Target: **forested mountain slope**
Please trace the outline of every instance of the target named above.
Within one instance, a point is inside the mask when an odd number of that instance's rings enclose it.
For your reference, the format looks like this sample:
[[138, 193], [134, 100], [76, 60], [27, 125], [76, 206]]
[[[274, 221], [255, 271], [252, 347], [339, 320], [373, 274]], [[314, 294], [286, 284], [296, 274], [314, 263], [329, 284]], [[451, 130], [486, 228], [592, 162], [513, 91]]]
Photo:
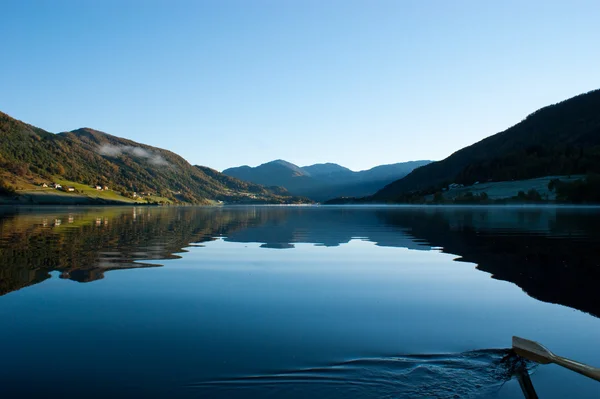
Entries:
[[151, 192], [176, 202], [205, 203], [210, 200], [240, 201], [251, 198], [267, 200], [271, 202], [284, 202], [290, 200], [288, 195], [279, 190], [277, 194], [261, 186], [237, 180], [210, 169], [191, 165], [183, 158], [169, 151], [138, 143], [87, 128], [56, 134], [50, 133], [12, 118], [0, 112], [0, 177], [4, 186], [17, 188], [21, 185], [48, 183], [58, 178], [89, 185], [104, 185], [124, 193]]
[[600, 90], [595, 90], [541, 109], [529, 115], [522, 121], [504, 131], [458, 151], [441, 161], [432, 163], [417, 169], [405, 177], [388, 185], [373, 196], [374, 200], [393, 201], [406, 194], [418, 191], [433, 192], [450, 183], [458, 183], [468, 185], [476, 182], [518, 180], [553, 175], [587, 174], [600, 172]]

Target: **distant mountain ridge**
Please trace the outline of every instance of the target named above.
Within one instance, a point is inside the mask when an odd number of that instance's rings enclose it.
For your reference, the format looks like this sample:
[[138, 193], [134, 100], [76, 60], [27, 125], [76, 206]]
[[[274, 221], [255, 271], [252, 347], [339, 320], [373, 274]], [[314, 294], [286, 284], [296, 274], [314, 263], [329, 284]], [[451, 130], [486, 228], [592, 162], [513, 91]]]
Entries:
[[275, 160], [255, 167], [243, 166], [225, 169], [222, 173], [242, 180], [268, 186], [282, 186], [294, 195], [306, 196], [317, 201], [321, 201], [340, 196], [363, 196], [372, 194], [389, 183], [406, 175], [416, 168], [432, 162], [427, 160], [406, 162], [387, 165], [381, 165], [368, 170], [355, 172], [343, 166], [333, 163], [323, 163], [300, 167], [284, 160]]
[[476, 182], [519, 180], [555, 175], [568, 175], [600, 173], [600, 90], [595, 90], [537, 110], [515, 125], [507, 129], [460, 150], [443, 160], [429, 164], [388, 185], [376, 193], [370, 201], [402, 201], [404, 197], [412, 193], [429, 194], [439, 191], [448, 184], [455, 183], [470, 185]]
[[322, 164], [317, 164], [301, 167], [302, 170], [306, 172], [310, 175], [314, 177], [320, 176], [345, 175], [350, 175], [356, 173], [347, 168], [337, 164], [333, 163], [320, 163]]
[[89, 186], [109, 186], [111, 190], [124, 194], [151, 192], [176, 203], [207, 203], [211, 201], [243, 202], [264, 201], [277, 203], [300, 200], [292, 198], [280, 188], [273, 191], [262, 186], [238, 180], [206, 167], [193, 166], [173, 152], [139, 143], [88, 128], [84, 128], [57, 134], [29, 125], [0, 112], [0, 183], [5, 192], [8, 185], [14, 188], [34, 188], [42, 183], [49, 183], [59, 178]]

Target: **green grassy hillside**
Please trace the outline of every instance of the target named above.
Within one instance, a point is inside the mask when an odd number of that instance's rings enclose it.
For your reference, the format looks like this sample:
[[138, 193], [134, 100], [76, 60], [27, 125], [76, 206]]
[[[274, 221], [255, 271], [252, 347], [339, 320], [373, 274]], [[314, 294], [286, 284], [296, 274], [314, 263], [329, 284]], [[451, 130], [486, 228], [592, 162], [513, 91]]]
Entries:
[[[236, 202], [273, 202], [278, 203], [303, 200], [293, 199], [285, 192], [275, 192], [259, 185], [238, 181], [208, 168], [192, 166], [181, 157], [169, 151], [138, 143], [87, 128], [58, 134], [53, 134], [32, 126], [0, 113], [0, 187], [5, 194], [17, 190], [31, 191], [42, 183], [67, 181], [87, 196], [114, 199], [124, 197], [133, 198], [133, 193], [146, 193], [147, 197], [175, 203], [190, 203], [209, 204], [215, 201]], [[109, 192], [98, 192], [91, 187], [97, 184], [111, 188]]]

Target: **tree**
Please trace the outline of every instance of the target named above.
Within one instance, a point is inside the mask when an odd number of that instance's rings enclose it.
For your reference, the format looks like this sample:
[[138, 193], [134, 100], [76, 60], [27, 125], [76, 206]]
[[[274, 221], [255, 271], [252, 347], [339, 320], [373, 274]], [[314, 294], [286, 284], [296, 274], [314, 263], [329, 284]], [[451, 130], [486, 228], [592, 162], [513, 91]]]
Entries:
[[16, 194], [14, 187], [9, 184], [2, 179], [0, 179], [0, 195], [5, 196], [11, 196]]
[[538, 202], [542, 200], [542, 198], [538, 191], [534, 189], [530, 189], [527, 194], [527, 199], [530, 201], [534, 201]]

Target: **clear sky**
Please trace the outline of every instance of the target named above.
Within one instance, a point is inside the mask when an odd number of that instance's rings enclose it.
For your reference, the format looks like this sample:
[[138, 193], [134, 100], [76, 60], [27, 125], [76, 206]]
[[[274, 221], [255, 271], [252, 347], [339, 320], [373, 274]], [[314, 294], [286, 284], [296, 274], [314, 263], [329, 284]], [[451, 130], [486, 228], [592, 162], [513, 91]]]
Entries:
[[87, 127], [177, 152], [190, 162], [219, 169], [245, 164], [254, 165], [280, 158], [302, 165], [330, 161], [358, 170], [381, 164], [420, 159], [441, 159], [463, 147], [513, 125], [538, 108], [600, 87], [600, 0], [507, 0], [497, 1], [475, 0], [380, 0], [216, 0], [212, 1], [98, 0], [53, 1], [3, 0], [0, 5], [0, 111], [54, 133]]

